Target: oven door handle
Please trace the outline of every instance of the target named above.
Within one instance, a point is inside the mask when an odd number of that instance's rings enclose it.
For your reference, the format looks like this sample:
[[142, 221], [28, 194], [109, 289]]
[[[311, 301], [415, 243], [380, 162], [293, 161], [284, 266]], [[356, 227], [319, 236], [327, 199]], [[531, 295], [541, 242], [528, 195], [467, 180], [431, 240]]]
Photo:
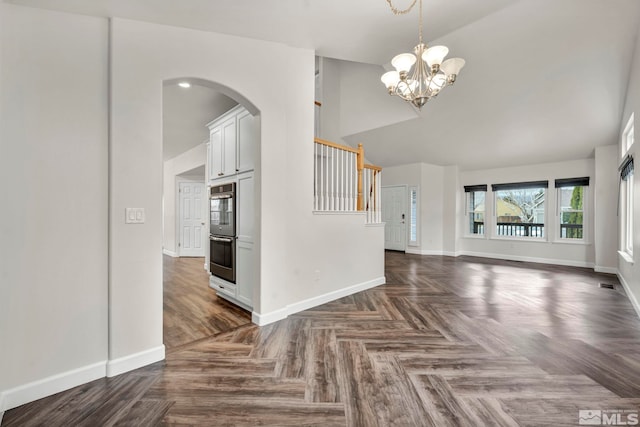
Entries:
[[210, 239], [214, 241], [219, 242], [231, 243], [234, 240], [231, 238], [226, 238], [214, 237], [210, 237]]
[[214, 200], [221, 199], [229, 199], [233, 197], [231, 194], [220, 194], [216, 195], [212, 195], [210, 198]]

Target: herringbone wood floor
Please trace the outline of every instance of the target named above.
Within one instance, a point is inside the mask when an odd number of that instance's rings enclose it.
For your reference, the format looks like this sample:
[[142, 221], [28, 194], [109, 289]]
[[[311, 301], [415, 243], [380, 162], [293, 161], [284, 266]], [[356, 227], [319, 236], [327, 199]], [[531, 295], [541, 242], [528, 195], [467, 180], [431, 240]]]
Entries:
[[640, 409], [640, 321], [623, 292], [598, 288], [598, 282], [618, 283], [614, 276], [596, 274], [586, 269], [498, 261], [466, 257], [454, 258], [386, 253], [386, 285], [335, 301], [264, 327], [251, 325], [185, 346], [167, 356], [167, 361], [110, 379], [102, 379], [7, 412], [3, 425], [91, 426], [114, 425], [209, 425], [490, 426], [551, 426], [578, 425], [578, 409]]
[[163, 339], [165, 347], [169, 350], [173, 350], [185, 344], [237, 328], [251, 323], [251, 314], [217, 296], [215, 290], [209, 287], [209, 276], [204, 267], [204, 258], [174, 258], [163, 255]]

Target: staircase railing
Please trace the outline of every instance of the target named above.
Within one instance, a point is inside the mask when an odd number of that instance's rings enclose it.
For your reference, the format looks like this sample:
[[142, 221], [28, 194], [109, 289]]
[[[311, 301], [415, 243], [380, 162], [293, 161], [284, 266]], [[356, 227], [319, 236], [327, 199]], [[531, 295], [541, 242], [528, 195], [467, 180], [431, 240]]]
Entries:
[[357, 149], [348, 146], [321, 139], [314, 138], [314, 210], [319, 211], [329, 211], [342, 212], [365, 211], [367, 215], [367, 223], [374, 223], [381, 222], [380, 198], [381, 184], [381, 167], [364, 163], [364, 150], [361, 143]]

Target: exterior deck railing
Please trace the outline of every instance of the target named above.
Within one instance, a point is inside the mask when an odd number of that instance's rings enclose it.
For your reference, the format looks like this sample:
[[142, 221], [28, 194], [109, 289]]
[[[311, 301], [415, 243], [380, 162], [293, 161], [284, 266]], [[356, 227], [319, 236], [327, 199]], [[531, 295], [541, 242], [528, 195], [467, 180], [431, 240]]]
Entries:
[[543, 223], [521, 223], [501, 222], [497, 222], [497, 236], [510, 236], [533, 237], [544, 237], [544, 229], [545, 227]]

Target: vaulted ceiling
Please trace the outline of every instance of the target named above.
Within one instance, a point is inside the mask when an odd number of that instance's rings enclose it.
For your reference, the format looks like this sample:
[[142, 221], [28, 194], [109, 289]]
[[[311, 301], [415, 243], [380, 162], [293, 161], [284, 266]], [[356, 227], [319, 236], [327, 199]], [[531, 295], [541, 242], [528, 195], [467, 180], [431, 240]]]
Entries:
[[[430, 45], [443, 44], [450, 48], [451, 55], [463, 57], [468, 62], [455, 85], [445, 90], [418, 113], [399, 99], [389, 97], [378, 78], [395, 54], [411, 50], [417, 42], [417, 6], [411, 14], [399, 16], [392, 15], [386, 0], [91, 0], [13, 0], [12, 3], [98, 16], [114, 16], [231, 34], [285, 43], [289, 45], [315, 49], [319, 56], [341, 59], [341, 137], [349, 143], [363, 142], [370, 161], [386, 166], [417, 162], [445, 165], [457, 164], [464, 170], [585, 158], [592, 156], [595, 146], [617, 143], [630, 67], [640, 20], [640, 0], [424, 0], [425, 38]], [[406, 8], [413, 0], [393, 0], [396, 8]], [[394, 120], [374, 120], [385, 116]]]

